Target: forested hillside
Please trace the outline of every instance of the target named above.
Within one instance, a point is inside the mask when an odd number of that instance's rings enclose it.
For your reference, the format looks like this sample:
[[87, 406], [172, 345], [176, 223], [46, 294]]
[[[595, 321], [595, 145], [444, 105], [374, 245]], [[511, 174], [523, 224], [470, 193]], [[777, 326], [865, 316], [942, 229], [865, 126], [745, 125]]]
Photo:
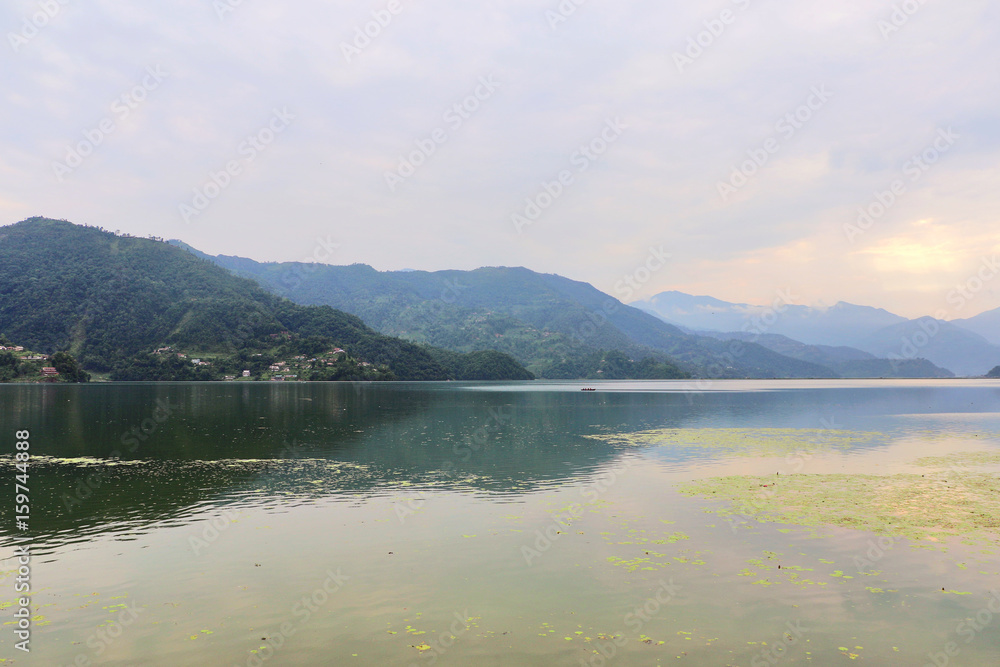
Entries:
[[[373, 331], [359, 318], [326, 306], [304, 307], [266, 291], [253, 281], [239, 278], [208, 261], [162, 241], [122, 236], [99, 229], [43, 218], [34, 218], [0, 229], [0, 331], [28, 347], [48, 353], [68, 350], [87, 370], [109, 374], [114, 379], [217, 379], [252, 369], [252, 378], [263, 379], [264, 371], [255, 371], [247, 364], [278, 366], [287, 357], [301, 356], [311, 366], [294, 379], [377, 379], [430, 380], [463, 379], [465, 370], [502, 375], [493, 379], [524, 379], [530, 375], [513, 359], [485, 361], [458, 356], [443, 357], [424, 347]], [[338, 347], [345, 353], [334, 361], [319, 361]], [[331, 375], [339, 362], [342, 375]]]
[[[366, 265], [334, 266], [293, 263], [262, 263], [230, 256], [211, 257], [174, 241], [240, 275], [255, 279], [276, 293], [303, 304], [326, 304], [356, 314], [381, 332], [458, 351], [492, 349], [509, 353], [535, 374], [552, 379], [617, 377], [660, 379], [682, 377], [687, 374], [716, 377], [836, 377], [836, 372], [824, 366], [784, 356], [754, 343], [741, 344], [734, 351], [729, 343], [686, 333], [649, 314], [626, 305], [590, 285], [555, 275], [541, 274], [522, 268], [490, 267], [472, 271], [408, 272], [380, 272]], [[621, 364], [618, 354], [624, 355], [628, 364]]]

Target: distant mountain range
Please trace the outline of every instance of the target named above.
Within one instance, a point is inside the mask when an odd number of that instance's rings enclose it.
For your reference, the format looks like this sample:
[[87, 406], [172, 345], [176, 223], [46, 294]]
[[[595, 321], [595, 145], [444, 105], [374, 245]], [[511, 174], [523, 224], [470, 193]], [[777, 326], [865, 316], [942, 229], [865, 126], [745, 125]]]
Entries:
[[[648, 358], [661, 362], [676, 362], [681, 369], [700, 377], [950, 377], [952, 373], [920, 358], [896, 362], [862, 350], [808, 345], [783, 337], [691, 331], [702, 322], [687, 320], [672, 323], [659, 316], [625, 304], [587, 284], [519, 268], [486, 268], [473, 271], [414, 271], [380, 272], [366, 265], [337, 266], [290, 263], [263, 263], [232, 256], [211, 256], [188, 249], [242, 276], [252, 278], [280, 295], [302, 304], [325, 304], [357, 315], [381, 332], [454, 350], [494, 349], [508, 353], [541, 378], [609, 377], [601, 374], [608, 350], [619, 351], [634, 359]], [[880, 326], [868, 326], [874, 332], [890, 323], [907, 321], [885, 311], [844, 305], [829, 314], [826, 327], [856, 332], [861, 319], [877, 319]], [[713, 300], [727, 323], [743, 326], [724, 302]], [[794, 306], [804, 326], [811, 318], [804, 307]], [[739, 316], [746, 317], [748, 307]]]
[[694, 296], [671, 290], [632, 305], [671, 323], [694, 330], [717, 331], [743, 331], [778, 334], [812, 345], [845, 346], [887, 327], [908, 321], [902, 317], [881, 309], [841, 302], [827, 309], [819, 309], [785, 302], [791, 298], [778, 296], [775, 307], [763, 307], [725, 302], [711, 297]]
[[[958, 324], [927, 319], [910, 321], [882, 310], [842, 303], [825, 310], [787, 304], [777, 312], [672, 292], [640, 304], [645, 310], [625, 304], [585, 283], [521, 268], [493, 267], [469, 271], [378, 271], [367, 265], [337, 266], [295, 263], [263, 263], [232, 256], [211, 257], [177, 241], [137, 238], [50, 219], [34, 218], [0, 229], [0, 332], [46, 354], [67, 350], [99, 379], [146, 380], [527, 379], [534, 376], [555, 379], [786, 378], [833, 377], [948, 377], [953, 374], [982, 375], [1000, 363], [1000, 347]], [[964, 324], [990, 332], [990, 313]]]
[[996, 345], [1000, 345], [1000, 308], [982, 313], [972, 318], [951, 321], [952, 324], [977, 334], [985, 339], [992, 344]]
[[541, 274], [522, 268], [491, 267], [470, 271], [420, 271], [380, 272], [367, 265], [337, 266], [294, 263], [274, 264], [227, 256], [213, 257], [197, 253], [244, 277], [252, 278], [273, 291], [303, 305], [328, 305], [357, 315], [383, 333], [458, 351], [492, 349], [508, 353], [537, 375], [554, 379], [619, 377], [608, 368], [606, 352], [619, 351], [635, 363], [648, 359], [660, 368], [662, 377], [682, 377], [684, 373], [705, 374], [712, 364], [720, 377], [805, 377], [828, 376], [829, 369], [778, 355], [759, 345], [748, 345], [739, 359], [726, 359], [726, 344], [708, 337], [689, 335], [637, 309], [629, 307], [588, 284], [553, 275]]
[[[691, 331], [729, 338], [736, 332], [755, 334], [750, 338], [788, 355], [772, 336], [786, 337], [810, 346], [829, 346], [852, 349], [878, 357], [897, 361], [896, 367], [904, 360], [925, 359], [958, 375], [981, 376], [1000, 362], [1000, 309], [987, 312], [973, 318], [948, 322], [926, 318], [910, 320], [884, 310], [842, 302], [825, 309], [783, 303], [779, 300], [777, 309], [725, 302], [711, 297], [695, 296], [673, 291], [663, 293], [633, 305], [667, 322]], [[835, 358], [827, 358], [814, 349], [806, 358], [843, 371]]]

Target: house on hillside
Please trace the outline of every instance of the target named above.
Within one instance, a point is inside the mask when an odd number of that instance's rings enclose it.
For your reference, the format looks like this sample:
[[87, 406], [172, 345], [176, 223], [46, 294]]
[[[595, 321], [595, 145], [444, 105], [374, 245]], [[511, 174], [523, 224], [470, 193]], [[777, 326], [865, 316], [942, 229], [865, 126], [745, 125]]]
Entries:
[[53, 367], [43, 367], [41, 371], [44, 377], [55, 377], [59, 376], [58, 371]]

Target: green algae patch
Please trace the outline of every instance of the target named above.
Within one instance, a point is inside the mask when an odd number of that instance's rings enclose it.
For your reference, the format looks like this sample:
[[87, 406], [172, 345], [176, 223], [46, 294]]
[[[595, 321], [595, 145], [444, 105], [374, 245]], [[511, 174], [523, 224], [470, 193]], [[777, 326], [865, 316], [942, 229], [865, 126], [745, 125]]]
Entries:
[[888, 441], [882, 433], [824, 429], [757, 428], [683, 428], [679, 429], [661, 429], [627, 433], [592, 435], [586, 437], [603, 441], [618, 446], [641, 447], [669, 447], [708, 450], [738, 456], [782, 457], [797, 453], [836, 451], [845, 451], [856, 447]]
[[979, 452], [967, 452], [955, 453], [939, 457], [924, 457], [916, 460], [913, 464], [921, 467], [942, 468], [960, 468], [968, 466], [977, 466], [1000, 465], [1000, 452], [989, 452], [981, 451]]
[[739, 476], [714, 478], [692, 482], [681, 486], [680, 492], [687, 495], [729, 501], [729, 505], [707, 510], [725, 517], [740, 516], [763, 523], [769, 522], [807, 526], [835, 526], [925, 542], [942, 543], [951, 538], [960, 537], [980, 543], [1000, 545], [1000, 477], [982, 473], [969, 473], [959, 476], [942, 477], [905, 474], [888, 476], [839, 474], [782, 476], [777, 480], [773, 477]]

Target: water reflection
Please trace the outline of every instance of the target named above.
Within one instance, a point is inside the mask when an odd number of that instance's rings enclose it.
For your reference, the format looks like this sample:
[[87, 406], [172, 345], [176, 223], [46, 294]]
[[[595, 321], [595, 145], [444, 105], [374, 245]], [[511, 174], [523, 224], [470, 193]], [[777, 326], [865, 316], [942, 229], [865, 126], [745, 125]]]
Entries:
[[[605, 383], [594, 393], [581, 393], [574, 383], [488, 385], [446, 384], [162, 384], [0, 387], [0, 415], [5, 426], [32, 430], [32, 536], [40, 546], [105, 532], [130, 531], [162, 521], [180, 521], [211, 506], [238, 503], [285, 503], [394, 494], [401, 489], [440, 488], [505, 497], [579, 481], [620, 459], [622, 449], [584, 435], [661, 428], [732, 427], [848, 428], [904, 434], [915, 427], [951, 433], [962, 424], [981, 429], [982, 420], [953, 417], [996, 409], [1000, 390], [990, 383], [800, 383], [714, 383], [715, 392], [677, 392], [691, 383]], [[704, 464], [705, 452], [658, 450], [652, 456], [681, 468]], [[0, 544], [10, 544], [11, 506], [0, 505]], [[953, 416], [934, 421], [928, 410]]]

